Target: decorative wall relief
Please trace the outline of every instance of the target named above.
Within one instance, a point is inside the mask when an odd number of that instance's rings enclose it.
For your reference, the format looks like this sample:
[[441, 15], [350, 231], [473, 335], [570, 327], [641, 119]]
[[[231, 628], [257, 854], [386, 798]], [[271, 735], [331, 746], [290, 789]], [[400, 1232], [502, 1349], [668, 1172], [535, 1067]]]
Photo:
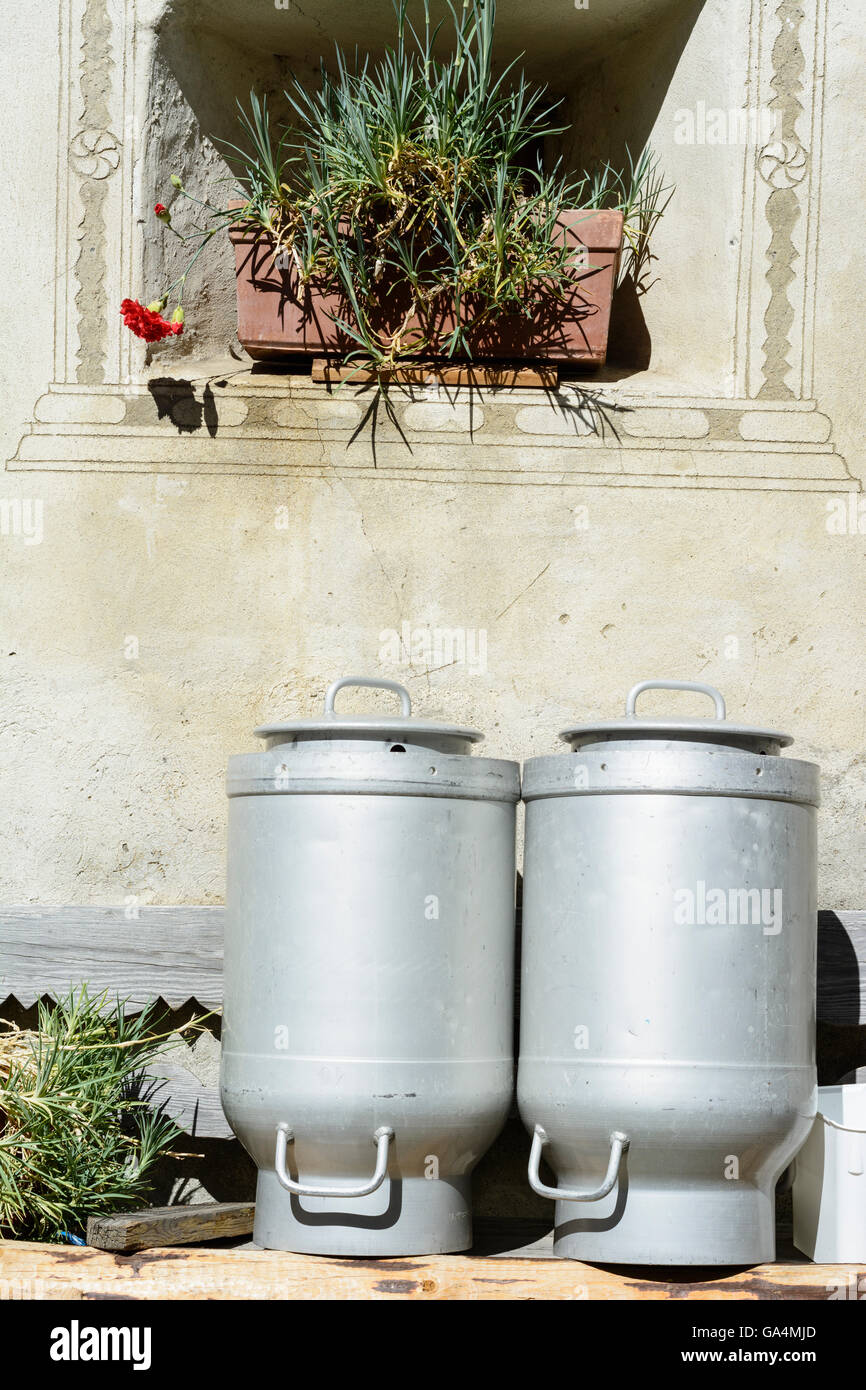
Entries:
[[113, 315], [123, 256], [128, 255], [133, 223], [133, 191], [131, 181], [131, 149], [125, 149], [122, 135], [131, 127], [131, 59], [135, 21], [135, 0], [61, 0], [59, 24], [62, 82], [59, 104], [55, 383], [93, 387], [125, 380], [126, 344], [122, 342]]
[[767, 278], [772, 296], [763, 320], [768, 333], [764, 341], [763, 385], [757, 395], [767, 398], [793, 398], [795, 393], [786, 379], [792, 368], [788, 359], [789, 335], [795, 321], [795, 310], [788, 298], [788, 288], [796, 278], [794, 263], [799, 254], [792, 238], [800, 213], [798, 189], [808, 170], [808, 156], [797, 135], [797, 121], [804, 111], [798, 96], [803, 90], [802, 75], [805, 63], [798, 36], [804, 13], [796, 0], [783, 0], [776, 11], [781, 25], [772, 50], [774, 97], [769, 106], [779, 117], [779, 137], [761, 151], [757, 166], [760, 176], [771, 189], [766, 204], [766, 216], [772, 230], [772, 236], [767, 252], [768, 265]]
[[798, 400], [808, 398], [813, 390], [812, 339], [817, 282], [818, 220], [820, 205], [820, 136], [823, 110], [828, 0], [752, 0], [747, 105], [774, 113], [775, 127], [771, 140], [756, 152], [747, 152], [740, 280], [741, 311], [738, 317], [737, 348], [738, 374], [744, 394], [764, 400]]
[[338, 467], [374, 477], [407, 476], [471, 482], [855, 491], [861, 488], [832, 444], [832, 424], [814, 400], [812, 350], [817, 274], [821, 133], [828, 0], [751, 0], [746, 81], [730, 105], [772, 110], [778, 120], [772, 137], [762, 148], [744, 147], [734, 397], [646, 396], [623, 381], [597, 389], [590, 380], [546, 398], [540, 393], [501, 391], [443, 396], [421, 388], [404, 392], [395, 411], [402, 433], [386, 420], [380, 425], [376, 458], [362, 428], [370, 399], [345, 390], [336, 398], [308, 379], [252, 378], [241, 369], [207, 380], [190, 365], [176, 368], [177, 400], [169, 379], [156, 397], [138, 370], [138, 346], [122, 331], [117, 305], [140, 274], [143, 230], [140, 211], [148, 193], [133, 184], [136, 133], [146, 128], [153, 81], [155, 32], [163, 0], [62, 0], [59, 35], [62, 73], [59, 128], [55, 375], [8, 469], [297, 473], [308, 476]]
[[75, 264], [75, 274], [78, 285], [75, 302], [79, 320], [79, 343], [76, 355], [76, 381], [93, 385], [105, 380], [107, 311], [104, 289], [106, 262], [106, 227], [105, 223], [106, 181], [116, 170], [120, 161], [119, 140], [108, 128], [111, 117], [107, 100], [113, 64], [110, 43], [111, 29], [105, 0], [88, 0], [83, 16], [80, 67], [80, 114], [78, 128], [69, 146], [69, 167], [78, 177], [83, 211], [76, 232], [79, 249]]

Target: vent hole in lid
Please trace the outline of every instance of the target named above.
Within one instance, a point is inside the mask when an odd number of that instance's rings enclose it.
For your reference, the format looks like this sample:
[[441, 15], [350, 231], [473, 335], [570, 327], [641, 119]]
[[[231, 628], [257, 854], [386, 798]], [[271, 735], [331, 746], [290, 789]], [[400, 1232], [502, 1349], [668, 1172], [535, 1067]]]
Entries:
[[406, 749], [404, 745], [400, 744], [392, 744], [389, 750], [393, 753], [405, 753]]

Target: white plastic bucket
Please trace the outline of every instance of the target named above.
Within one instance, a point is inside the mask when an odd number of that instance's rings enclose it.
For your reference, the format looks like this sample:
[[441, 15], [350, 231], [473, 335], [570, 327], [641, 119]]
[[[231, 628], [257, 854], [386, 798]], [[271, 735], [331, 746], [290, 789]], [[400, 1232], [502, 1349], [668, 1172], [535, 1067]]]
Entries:
[[866, 1263], [866, 1083], [818, 1088], [818, 1113], [808, 1139], [796, 1157], [793, 1190], [793, 1232], [795, 1245], [818, 1263]]

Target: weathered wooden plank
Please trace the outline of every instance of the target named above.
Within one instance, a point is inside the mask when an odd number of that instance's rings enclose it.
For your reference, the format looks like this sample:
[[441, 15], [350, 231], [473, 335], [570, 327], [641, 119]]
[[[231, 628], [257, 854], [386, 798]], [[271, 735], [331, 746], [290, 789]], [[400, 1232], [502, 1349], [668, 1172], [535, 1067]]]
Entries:
[[130, 1252], [152, 1248], [202, 1243], [247, 1235], [253, 1231], [254, 1203], [203, 1203], [184, 1206], [163, 1207], [89, 1218], [87, 1226], [87, 1245], [107, 1251]]
[[0, 1288], [7, 1290], [7, 1297], [39, 1298], [41, 1287], [54, 1291], [64, 1283], [87, 1298], [131, 1298], [143, 1300], [223, 1299], [431, 1301], [552, 1300], [755, 1300], [798, 1299], [824, 1301], [832, 1294], [847, 1298], [866, 1291], [863, 1271], [853, 1266], [798, 1263], [759, 1266], [747, 1271], [702, 1270], [611, 1271], [573, 1261], [450, 1255], [396, 1259], [335, 1259], [245, 1248], [225, 1250], [158, 1249], [125, 1256], [89, 1248], [69, 1248], [22, 1242], [0, 1242]]
[[[193, 997], [206, 1007], [222, 1006], [222, 943], [224, 907], [140, 907], [138, 919], [129, 920], [123, 907], [31, 907], [0, 908], [0, 1000], [11, 994], [26, 1008], [43, 994], [56, 995], [87, 980], [93, 988], [129, 996], [135, 1008], [158, 996], [177, 1007]], [[819, 912], [818, 953], [818, 1019], [833, 1024], [866, 1024], [866, 911], [826, 911]]]
[[[110, 999], [126, 998], [132, 1011], [161, 996], [170, 1007], [180, 1007], [193, 998], [205, 1009], [219, 1009], [222, 1004], [222, 959], [224, 907], [139, 907], [137, 919], [119, 907], [26, 907], [0, 909], [0, 1001], [11, 995], [25, 1008], [44, 995], [57, 997], [86, 982], [94, 994], [107, 989]], [[157, 1081], [152, 1095], [185, 1132], [195, 1137], [232, 1138], [232, 1131], [222, 1111], [218, 1087], [202, 1083], [171, 1054], [163, 1054], [150, 1071]]]
[[[132, 1009], [160, 996], [175, 1008], [194, 998], [205, 1008], [219, 1008], [222, 1003], [222, 943], [224, 907], [140, 907], [138, 918], [130, 920], [124, 908], [98, 907], [29, 907], [0, 909], [0, 1000], [12, 994], [26, 1008], [43, 994], [57, 996], [87, 980], [92, 989], [128, 998]], [[819, 913], [817, 1017], [822, 1024], [847, 1025], [844, 1070], [866, 1063], [866, 1037], [852, 1030], [866, 1023], [866, 912], [824, 912]], [[158, 1064], [165, 1083], [160, 1094], [170, 1113], [187, 1133], [203, 1137], [229, 1138], [232, 1133], [222, 1112], [217, 1089], [197, 1082], [186, 1070], [164, 1059]], [[832, 1029], [825, 1029], [819, 1042], [825, 1051], [833, 1047]]]
[[152, 1104], [162, 1106], [167, 1114], [186, 1133], [192, 1136], [208, 1138], [233, 1138], [233, 1133], [222, 1109], [218, 1087], [202, 1083], [185, 1067], [169, 1053], [164, 1053], [155, 1060], [148, 1072], [153, 1084], [148, 1086], [147, 1097]]
[[140, 1007], [158, 996], [176, 1008], [193, 998], [208, 1009], [222, 1005], [223, 907], [138, 907], [135, 919], [128, 916], [130, 909], [102, 906], [22, 907], [0, 909], [0, 1000], [12, 995], [26, 1008], [44, 994], [56, 997], [86, 981], [93, 992], [109, 991], [112, 997], [129, 998], [130, 1007]]

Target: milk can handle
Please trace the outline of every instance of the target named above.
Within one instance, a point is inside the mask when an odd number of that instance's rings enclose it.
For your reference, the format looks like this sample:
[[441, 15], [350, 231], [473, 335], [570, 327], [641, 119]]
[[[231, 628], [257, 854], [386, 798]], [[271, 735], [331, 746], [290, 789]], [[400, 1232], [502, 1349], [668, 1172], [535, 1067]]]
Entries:
[[724, 698], [719, 690], [707, 684], [696, 682], [656, 680], [646, 680], [638, 683], [629, 691], [626, 704], [626, 716], [634, 717], [637, 698], [645, 691], [650, 689], [681, 690], [704, 694], [713, 700], [717, 719], [724, 720], [726, 716], [726, 706]]
[[394, 1130], [388, 1126], [378, 1127], [373, 1136], [377, 1149], [375, 1169], [372, 1178], [367, 1182], [357, 1186], [317, 1186], [296, 1182], [289, 1176], [286, 1165], [287, 1145], [295, 1139], [287, 1123], [280, 1123], [277, 1128], [275, 1170], [280, 1185], [294, 1195], [304, 1196], [347, 1199], [364, 1197], [373, 1193], [381, 1186], [387, 1171], [390, 1141], [394, 1136]]
[[411, 699], [409, 693], [404, 686], [393, 680], [382, 678], [355, 677], [349, 676], [334, 681], [328, 688], [325, 698], [324, 711], [325, 715], [333, 715], [335, 698], [338, 692], [344, 687], [353, 686], [390, 690], [399, 695], [401, 703], [401, 716], [408, 718], [411, 714]]
[[610, 1158], [604, 1179], [600, 1187], [582, 1192], [563, 1187], [550, 1187], [541, 1182], [539, 1169], [543, 1146], [550, 1142], [546, 1133], [540, 1125], [535, 1125], [528, 1167], [529, 1182], [533, 1191], [540, 1196], [557, 1200], [588, 1202], [599, 1200], [608, 1195], [616, 1183], [623, 1154], [628, 1150], [630, 1142], [628, 1135], [620, 1131], [614, 1131], [610, 1136]]

